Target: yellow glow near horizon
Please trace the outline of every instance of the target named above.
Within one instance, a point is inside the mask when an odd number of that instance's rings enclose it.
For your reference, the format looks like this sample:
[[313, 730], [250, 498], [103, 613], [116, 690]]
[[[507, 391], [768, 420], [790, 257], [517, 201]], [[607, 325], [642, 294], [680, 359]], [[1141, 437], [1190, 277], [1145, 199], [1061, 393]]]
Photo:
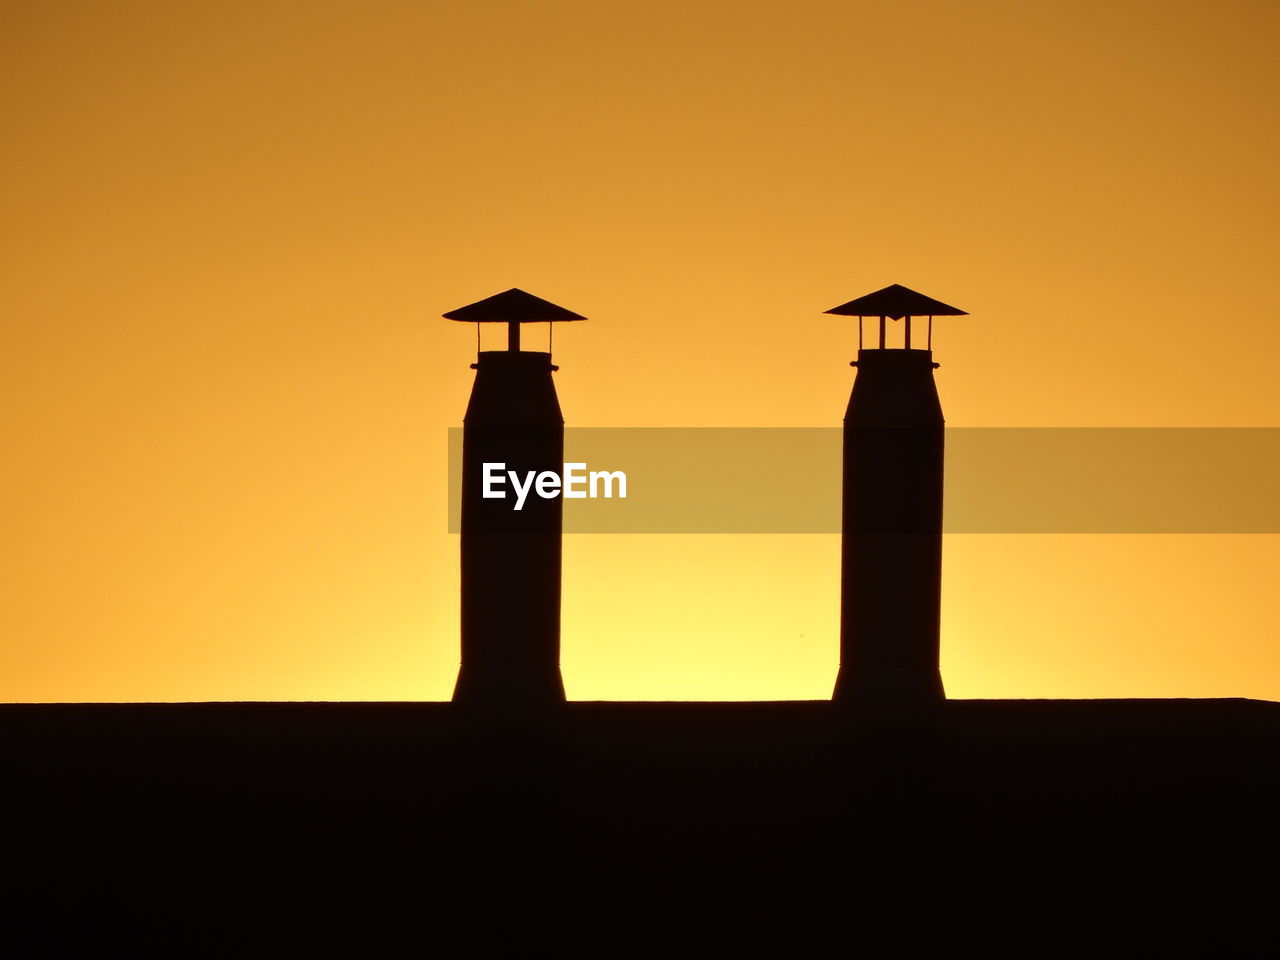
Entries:
[[[268, 3], [91, 5], [55, 1], [0, 9], [3, 204], [4, 426], [3, 700], [438, 699], [449, 696], [457, 663], [457, 539], [445, 533], [445, 431], [461, 422], [475, 333], [438, 314], [515, 285], [589, 316], [556, 336], [557, 382], [567, 421], [576, 426], [836, 426], [848, 396], [854, 325], [821, 310], [896, 281], [972, 312], [935, 326], [939, 390], [951, 426], [1280, 426], [1280, 387], [1267, 366], [1280, 341], [1268, 300], [1278, 256], [1277, 7], [1251, 3], [761, 3]], [[952, 696], [1280, 696], [1273, 589], [1280, 537], [951, 536], [944, 547], [943, 672]], [[564, 674], [573, 698], [721, 698], [826, 697], [834, 675], [839, 596], [837, 537], [570, 537], [565, 545]]]

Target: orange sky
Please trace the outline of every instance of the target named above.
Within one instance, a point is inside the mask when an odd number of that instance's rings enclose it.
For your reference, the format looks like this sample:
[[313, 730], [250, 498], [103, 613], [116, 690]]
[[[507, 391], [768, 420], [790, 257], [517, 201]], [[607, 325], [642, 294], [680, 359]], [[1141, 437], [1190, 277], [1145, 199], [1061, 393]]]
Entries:
[[[446, 428], [459, 424], [469, 388], [474, 332], [439, 313], [516, 285], [591, 317], [556, 336], [557, 381], [567, 421], [576, 426], [835, 426], [850, 391], [853, 324], [820, 311], [889, 283], [902, 283], [971, 311], [936, 327], [939, 390], [951, 426], [1280, 426], [1274, 289], [1280, 215], [1278, 6], [1263, 2], [896, 2], [78, 3], [0, 3], [0, 300], [5, 457], [0, 700], [441, 699], [450, 695], [457, 663], [457, 539], [446, 532]], [[943, 676], [951, 696], [1280, 696], [1274, 593], [1280, 538], [1273, 536], [947, 536], [944, 553]], [[579, 536], [566, 541], [563, 657], [571, 698], [826, 697], [837, 663], [838, 543], [836, 536]]]

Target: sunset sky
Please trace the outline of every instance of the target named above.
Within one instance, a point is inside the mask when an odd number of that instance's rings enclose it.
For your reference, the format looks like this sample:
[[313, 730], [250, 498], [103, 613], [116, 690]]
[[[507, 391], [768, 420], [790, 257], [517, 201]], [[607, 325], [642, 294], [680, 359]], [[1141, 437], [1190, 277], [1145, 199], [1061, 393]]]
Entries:
[[[557, 390], [570, 426], [838, 427], [853, 377], [854, 322], [821, 311], [896, 281], [970, 312], [935, 324], [936, 377], [949, 426], [1280, 426], [1280, 331], [1274, 299], [1280, 255], [1280, 5], [1269, 2], [752, 2], [85, 2], [0, 0], [0, 308], [4, 438], [0, 701], [448, 698], [458, 662], [458, 537], [446, 532], [447, 432], [460, 424], [472, 378], [475, 330], [439, 314], [516, 285], [590, 318], [556, 330]], [[1244, 696], [1280, 700], [1279, 535], [953, 535], [944, 542], [942, 670], [951, 697]], [[837, 658], [839, 545], [836, 535], [580, 535], [564, 543], [563, 672], [571, 699], [821, 698], [830, 695]]]

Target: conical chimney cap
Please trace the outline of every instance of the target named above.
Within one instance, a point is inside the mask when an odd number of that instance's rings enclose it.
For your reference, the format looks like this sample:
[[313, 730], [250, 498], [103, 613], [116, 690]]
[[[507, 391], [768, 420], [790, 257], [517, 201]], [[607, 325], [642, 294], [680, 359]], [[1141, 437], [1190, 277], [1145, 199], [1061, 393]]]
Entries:
[[443, 314], [444, 318], [457, 321], [479, 323], [489, 322], [522, 323], [564, 322], [585, 320], [585, 317], [517, 288], [508, 290]]
[[898, 284], [893, 284], [882, 289], [855, 299], [826, 311], [824, 313], [846, 316], [869, 317], [885, 316], [895, 320], [913, 316], [955, 316], [968, 315], [967, 312], [941, 302]]

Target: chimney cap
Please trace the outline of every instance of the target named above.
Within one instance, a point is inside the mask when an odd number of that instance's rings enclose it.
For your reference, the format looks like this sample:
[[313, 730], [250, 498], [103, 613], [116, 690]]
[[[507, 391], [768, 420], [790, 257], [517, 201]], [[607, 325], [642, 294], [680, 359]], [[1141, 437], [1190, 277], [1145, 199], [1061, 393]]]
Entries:
[[517, 288], [513, 288], [503, 292], [445, 313], [443, 317], [454, 321], [481, 323], [486, 322], [521, 323], [564, 322], [585, 320], [585, 317]]
[[824, 313], [846, 316], [868, 317], [885, 316], [895, 320], [913, 316], [967, 316], [967, 312], [924, 295], [898, 284], [892, 285], [855, 299], [826, 311]]

